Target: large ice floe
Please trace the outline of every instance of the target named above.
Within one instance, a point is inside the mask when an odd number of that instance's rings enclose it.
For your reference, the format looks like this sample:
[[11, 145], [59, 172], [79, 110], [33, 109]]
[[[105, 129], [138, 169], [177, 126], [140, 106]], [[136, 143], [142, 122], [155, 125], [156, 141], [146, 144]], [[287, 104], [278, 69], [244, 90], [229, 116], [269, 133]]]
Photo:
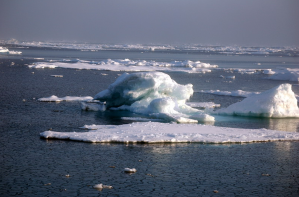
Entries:
[[[203, 122], [208, 121], [214, 121], [214, 117], [207, 114], [200, 110], [191, 107], [186, 104], [186, 100], [188, 100], [193, 93], [193, 88], [192, 84], [182, 85], [178, 84], [167, 74], [160, 72], [139, 72], [130, 74], [126, 73], [122, 75], [113, 83], [107, 89], [100, 92], [93, 99], [106, 103], [106, 108], [113, 110], [128, 110], [136, 113], [148, 115], [149, 117], [154, 118], [163, 119], [167, 121], [171, 121], [183, 123], [196, 123], [199, 121]], [[86, 109], [88, 106], [87, 102], [82, 104], [82, 109]], [[92, 109], [96, 109], [93, 106]]]
[[264, 71], [264, 74], [267, 74], [272, 75], [268, 77], [268, 79], [277, 80], [283, 80], [290, 81], [299, 82], [299, 69], [282, 68], [279, 68], [275, 69], [268, 69]]
[[51, 138], [72, 140], [76, 141], [105, 143], [106, 142], [138, 143], [157, 143], [168, 142], [172, 143], [181, 142], [190, 142], [213, 143], [231, 143], [254, 142], [276, 141], [287, 140], [299, 140], [299, 133], [295, 132], [290, 132], [278, 131], [263, 129], [248, 129], [232, 128], [218, 127], [209, 125], [165, 123], [151, 122], [141, 123], [136, 123], [121, 125], [86, 125], [81, 128], [84, 129], [88, 129], [88, 132], [64, 132], [46, 131], [39, 134], [43, 138]]
[[113, 59], [115, 60], [110, 59], [99, 61], [86, 61], [77, 59], [75, 60], [65, 60], [54, 62], [37, 62], [32, 65], [29, 65], [30, 68], [54, 68], [59, 67], [63, 68], [84, 69], [108, 70], [113, 71], [165, 71], [163, 72], [172, 71], [192, 73], [200, 73], [211, 72], [211, 69], [219, 67], [216, 65], [212, 65], [208, 63], [204, 63], [199, 61], [194, 62], [189, 60], [183, 61], [161, 62], [141, 60], [119, 59]]
[[278, 86], [264, 92], [246, 98], [242, 101], [231, 105], [226, 108], [217, 110], [218, 114], [230, 115], [251, 116], [259, 117], [280, 118], [295, 117], [299, 117], [299, 109], [298, 109], [296, 96], [292, 90], [292, 84], [282, 84]]

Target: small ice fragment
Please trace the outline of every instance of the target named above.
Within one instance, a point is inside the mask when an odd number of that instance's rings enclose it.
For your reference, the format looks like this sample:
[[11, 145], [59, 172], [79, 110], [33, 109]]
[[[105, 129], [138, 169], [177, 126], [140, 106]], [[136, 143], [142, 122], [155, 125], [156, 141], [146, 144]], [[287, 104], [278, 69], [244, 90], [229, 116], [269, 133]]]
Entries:
[[135, 173], [137, 170], [135, 168], [129, 169], [131, 168], [126, 168], [125, 167], [124, 172], [129, 173]]
[[101, 183], [102, 184], [97, 184], [93, 186], [93, 188], [101, 190], [104, 189], [112, 189], [113, 187], [108, 185], [104, 185]]
[[60, 78], [64, 76], [62, 75], [51, 75], [51, 77], [60, 77]]
[[66, 174], [65, 177], [70, 177], [70, 175], [68, 174]]

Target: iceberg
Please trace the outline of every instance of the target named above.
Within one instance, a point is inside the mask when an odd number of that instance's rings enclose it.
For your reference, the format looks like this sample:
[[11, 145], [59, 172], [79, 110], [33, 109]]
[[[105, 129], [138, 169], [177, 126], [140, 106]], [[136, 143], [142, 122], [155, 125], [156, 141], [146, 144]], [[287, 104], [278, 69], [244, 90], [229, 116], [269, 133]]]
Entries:
[[266, 91], [256, 95], [252, 95], [246, 98], [242, 101], [231, 105], [226, 108], [217, 110], [216, 113], [224, 115], [229, 115], [250, 116], [259, 117], [276, 118], [299, 117], [299, 109], [298, 109], [296, 96], [292, 90], [292, 84], [282, 84], [278, 86]]
[[140, 72], [129, 74], [125, 73], [121, 76], [105, 90], [102, 91], [95, 95], [94, 100], [98, 100], [106, 103], [106, 108], [116, 110], [128, 110], [133, 112], [147, 115], [153, 118], [163, 119], [169, 121], [191, 123], [196, 123], [199, 121], [214, 121], [214, 117], [204, 113], [203, 111], [193, 108], [187, 105], [186, 102], [193, 94], [193, 88], [192, 84], [182, 85], [178, 84], [167, 74], [160, 72]]

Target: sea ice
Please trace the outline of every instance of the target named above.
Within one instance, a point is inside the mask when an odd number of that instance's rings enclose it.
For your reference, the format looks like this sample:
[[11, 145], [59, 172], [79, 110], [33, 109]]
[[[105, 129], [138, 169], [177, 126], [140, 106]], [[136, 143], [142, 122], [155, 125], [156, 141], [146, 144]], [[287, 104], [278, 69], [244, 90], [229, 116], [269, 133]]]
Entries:
[[84, 69], [108, 70], [113, 71], [165, 71], [163, 72], [172, 71], [192, 73], [200, 73], [211, 72], [211, 69], [219, 67], [216, 65], [211, 65], [207, 63], [203, 63], [199, 61], [194, 62], [189, 60], [185, 61], [160, 62], [152, 61], [141, 60], [119, 59], [114, 60], [110, 59], [99, 61], [86, 61], [77, 59], [73, 60], [66, 59], [58, 62], [37, 62], [32, 65], [29, 65], [30, 68], [54, 68], [59, 67], [63, 68]]
[[218, 95], [227, 96], [244, 97], [249, 97], [251, 96], [260, 94], [260, 92], [251, 92], [240, 90], [232, 91], [228, 91], [212, 90], [202, 90], [198, 92], [205, 93]]
[[292, 90], [292, 84], [282, 84], [278, 86], [266, 91], [259, 94], [250, 96], [251, 97], [246, 98], [242, 101], [231, 105], [226, 108], [215, 111], [219, 114], [230, 115], [250, 116], [263, 117], [277, 118], [294, 117], [299, 117], [299, 109], [298, 109], [296, 96]]
[[95, 100], [99, 100], [102, 102], [106, 102], [106, 109], [123, 110], [129, 110], [136, 113], [146, 114], [153, 118], [164, 119], [169, 121], [184, 122], [210, 121], [214, 121], [214, 117], [204, 114], [204, 111], [197, 110], [185, 104], [186, 100], [189, 99], [193, 92], [192, 84], [182, 85], [178, 84], [173, 80], [167, 74], [159, 72], [141, 72], [137, 73], [130, 73], [132, 74], [125, 73], [122, 75], [113, 83], [107, 89], [100, 92], [94, 97]]
[[76, 141], [105, 143], [106, 142], [113, 142], [132, 143], [141, 142], [145, 143], [178, 142], [190, 142], [213, 143], [229, 143], [252, 142], [268, 141], [291, 140], [299, 140], [299, 133], [295, 132], [289, 132], [261, 129], [250, 129], [232, 128], [218, 127], [209, 125], [165, 123], [151, 122], [134, 122], [136, 123], [121, 125], [85, 125], [84, 128], [94, 129], [87, 132], [66, 132], [44, 131], [39, 135], [43, 138], [67, 139]]
[[[292, 81], [299, 82], [299, 69], [282, 68], [278, 68], [280, 69], [275, 69], [271, 71], [271, 73], [272, 75], [268, 77], [268, 79], [277, 80], [281, 80]], [[267, 74], [266, 72], [265, 74]]]
[[89, 96], [81, 97], [74, 96], [70, 96], [62, 97], [60, 98], [54, 95], [52, 95], [52, 96], [44, 98], [39, 98], [38, 101], [45, 102], [54, 102], [69, 101], [88, 101], [93, 100], [93, 98]]

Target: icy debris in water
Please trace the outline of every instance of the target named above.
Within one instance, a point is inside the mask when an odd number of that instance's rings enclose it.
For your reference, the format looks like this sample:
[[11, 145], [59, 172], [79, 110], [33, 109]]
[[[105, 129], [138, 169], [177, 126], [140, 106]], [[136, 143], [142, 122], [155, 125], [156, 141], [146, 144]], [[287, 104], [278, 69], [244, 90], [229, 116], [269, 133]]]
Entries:
[[70, 175], [68, 174], [66, 174], [65, 177], [70, 177]]
[[138, 171], [134, 168], [130, 169], [131, 168], [126, 168], [125, 167], [124, 172], [129, 173], [134, 173]]
[[112, 189], [113, 187], [108, 185], [104, 185], [101, 183], [102, 184], [97, 184], [92, 187], [99, 190], [106, 189]]
[[55, 77], [62, 78], [64, 76], [62, 75], [51, 75], [51, 77]]

